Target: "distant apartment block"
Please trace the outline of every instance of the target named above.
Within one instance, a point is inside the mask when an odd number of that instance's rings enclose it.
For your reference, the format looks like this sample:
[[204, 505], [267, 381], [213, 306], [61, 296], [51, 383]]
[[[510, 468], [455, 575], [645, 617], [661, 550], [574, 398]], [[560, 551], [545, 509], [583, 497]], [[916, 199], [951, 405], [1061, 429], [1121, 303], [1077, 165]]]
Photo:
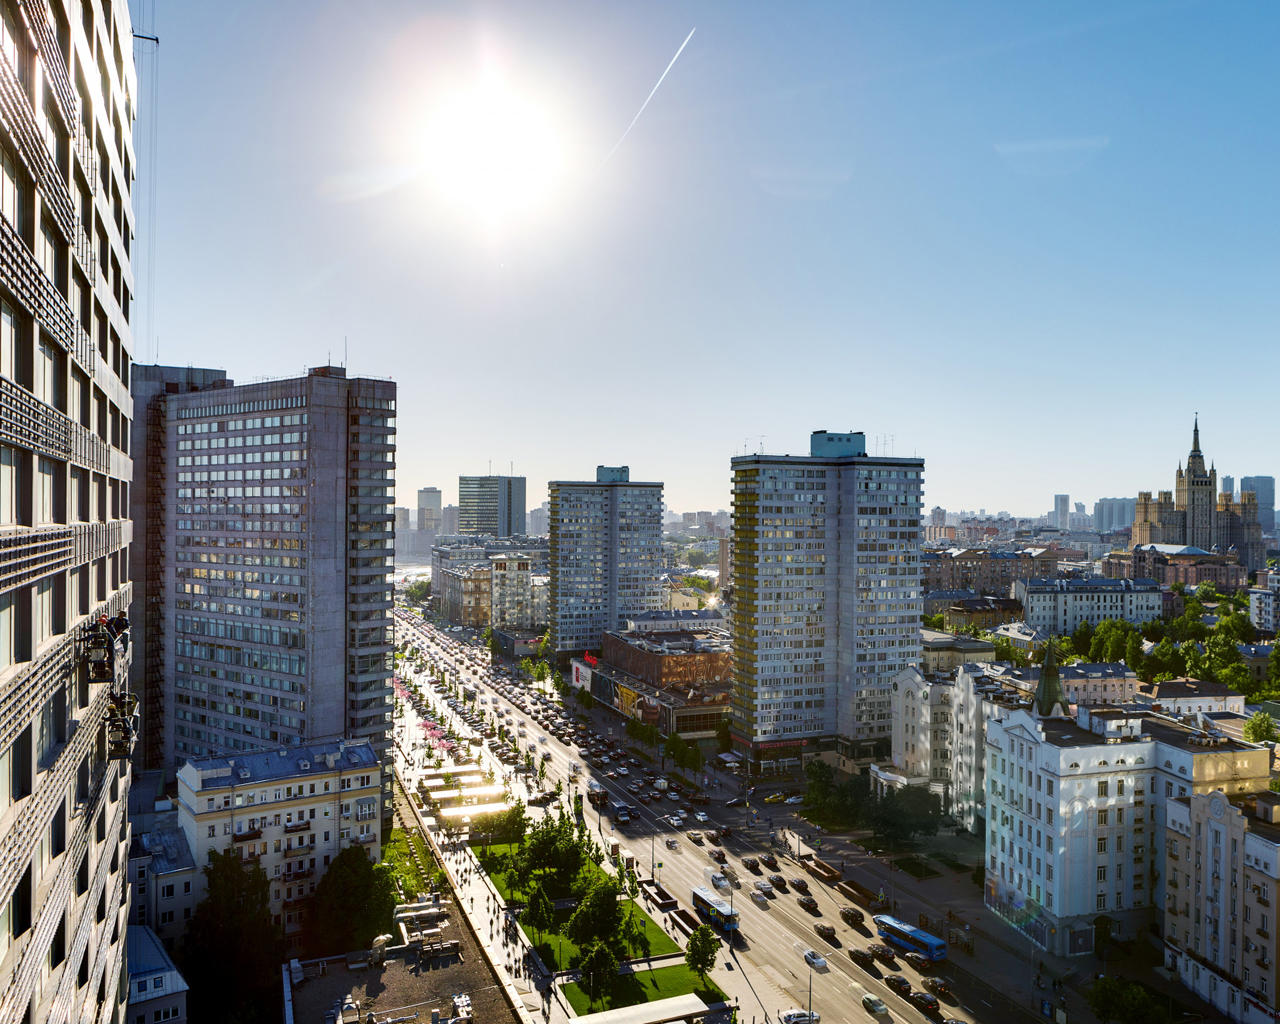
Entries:
[[380, 753], [389, 746], [396, 385], [389, 381], [347, 377], [340, 367], [319, 367], [302, 377], [235, 386], [220, 371], [138, 365], [132, 382], [139, 413], [132, 438], [139, 456], [130, 509], [141, 527], [133, 545], [134, 617], [143, 635], [133, 679], [143, 694], [143, 763], [150, 768], [178, 765], [186, 759], [340, 737], [369, 739]]
[[977, 594], [1008, 598], [1015, 582], [1031, 578], [1057, 576], [1059, 554], [1047, 548], [1026, 548], [1018, 551], [994, 551], [982, 549], [953, 549], [945, 551], [926, 551], [921, 553], [922, 584], [926, 593], [937, 590], [968, 590]]
[[187, 1002], [189, 987], [156, 934], [145, 925], [130, 924], [127, 931], [128, 1008], [124, 1018], [126, 1024], [153, 1024], [158, 1021], [167, 1024], [187, 1024]]
[[[178, 820], [196, 864], [206, 865], [211, 851], [231, 851], [262, 868], [270, 881], [270, 910], [288, 938], [301, 930], [311, 895], [333, 858], [347, 845], [360, 845], [375, 862], [381, 853], [382, 764], [370, 743], [339, 741], [188, 761], [178, 772]], [[193, 906], [204, 897], [205, 878], [199, 873], [190, 895]]]
[[524, 631], [546, 624], [549, 607], [546, 576], [535, 574], [535, 558], [530, 552], [493, 553], [489, 557], [491, 587], [489, 620], [494, 629]]
[[1023, 605], [1026, 623], [1030, 628], [1048, 630], [1059, 635], [1070, 633], [1084, 621], [1095, 626], [1104, 620], [1115, 619], [1138, 625], [1162, 617], [1163, 599], [1160, 585], [1151, 579], [1115, 579], [1093, 577], [1084, 579], [1033, 579], [1015, 585], [1014, 595]]
[[618, 629], [628, 617], [658, 610], [662, 603], [660, 578], [662, 561], [662, 483], [631, 482], [628, 467], [598, 466], [594, 482], [550, 481], [550, 574], [549, 615], [554, 651], [565, 654], [600, 648], [606, 631]]
[[1093, 513], [1093, 529], [1101, 535], [1121, 530], [1128, 530], [1133, 525], [1136, 508], [1136, 498], [1101, 498], [1094, 502]]
[[427, 533], [433, 537], [441, 532], [442, 510], [442, 495], [440, 489], [436, 487], [424, 487], [417, 490], [417, 517], [416, 528], [421, 532]]
[[733, 458], [733, 526], [734, 742], [752, 760], [771, 761], [830, 750], [850, 757], [868, 741], [891, 734], [891, 683], [904, 669], [920, 662], [921, 571], [919, 550], [923, 459], [867, 456], [864, 434], [816, 431], [807, 456], [747, 455]]
[[1180, 583], [1192, 590], [1202, 583], [1211, 583], [1220, 590], [1238, 590], [1248, 585], [1248, 571], [1234, 552], [1213, 553], [1188, 545], [1148, 543], [1138, 545], [1127, 551], [1112, 551], [1102, 558], [1103, 576], [1114, 579], [1152, 579], [1164, 586]]
[[433, 576], [433, 589], [438, 598], [441, 615], [450, 623], [480, 630], [490, 623], [491, 580], [492, 572], [489, 564], [471, 564], [443, 569], [438, 576]]
[[1069, 494], [1055, 494], [1054, 499], [1054, 505], [1053, 524], [1058, 530], [1070, 530], [1070, 509]]
[[920, 632], [922, 653], [921, 671], [927, 676], [951, 673], [964, 664], [990, 662], [995, 660], [994, 644], [989, 640], [942, 631], [922, 628]]
[[1012, 598], [976, 597], [956, 601], [948, 605], [943, 612], [944, 624], [948, 630], [975, 627], [988, 630], [1000, 625], [1021, 620], [1023, 616], [1023, 606], [1019, 601]]
[[1256, 494], [1258, 521], [1263, 533], [1270, 535], [1275, 534], [1275, 476], [1243, 476], [1240, 483], [1241, 494], [1248, 492]]
[[465, 535], [486, 535], [501, 538], [526, 534], [526, 480], [523, 476], [459, 476], [458, 532]]
[[1264, 570], [1258, 574], [1258, 586], [1249, 589], [1249, 609], [1250, 619], [1255, 629], [1272, 636], [1280, 630], [1280, 571]]

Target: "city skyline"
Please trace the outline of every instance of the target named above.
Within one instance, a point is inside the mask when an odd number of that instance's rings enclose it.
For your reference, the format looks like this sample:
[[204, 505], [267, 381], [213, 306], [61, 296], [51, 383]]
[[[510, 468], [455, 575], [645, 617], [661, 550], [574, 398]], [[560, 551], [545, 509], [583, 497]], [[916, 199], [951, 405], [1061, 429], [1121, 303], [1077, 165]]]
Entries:
[[[355, 23], [338, 3], [167, 7], [137, 28], [163, 38], [154, 232], [159, 272], [141, 271], [137, 360], [177, 364], [222, 365], [234, 377], [293, 375], [330, 358], [355, 374], [399, 378], [402, 434], [399, 504], [414, 507], [411, 489], [497, 468], [543, 483], [597, 464], [630, 464], [638, 477], [663, 479], [673, 508], [726, 508], [734, 454], [802, 452], [811, 429], [864, 430], [891, 438], [893, 455], [926, 457], [925, 504], [1043, 513], [1057, 494], [1132, 495], [1165, 479], [1169, 437], [1183, 435], [1197, 410], [1221, 472], [1274, 475], [1264, 432], [1249, 430], [1225, 392], [1191, 394], [1186, 370], [1222, 344], [1246, 362], [1267, 352], [1275, 258], [1271, 235], [1277, 143], [1266, 135], [1275, 10], [1097, 5], [1084, 11], [982, 4], [954, 12], [816, 5], [781, 15], [773, 5], [604, 7], [443, 6], [427, 14], [406, 1], [374, 5]], [[566, 124], [556, 165], [572, 172], [535, 224], [462, 222], [406, 161], [404, 135], [420, 143], [447, 77], [467, 83], [495, 63], [517, 93]], [[471, 420], [482, 363], [517, 371], [508, 414]], [[1141, 366], [1146, 402], [1119, 400], [1096, 384]], [[211, 278], [236, 299], [237, 328], [229, 332], [202, 297]], [[147, 159], [140, 160], [140, 250], [150, 251]], [[691, 29], [697, 30], [619, 147], [613, 149]], [[204, 130], [166, 133], [198, 107]], [[977, 466], [996, 457], [1004, 470], [973, 486]]]

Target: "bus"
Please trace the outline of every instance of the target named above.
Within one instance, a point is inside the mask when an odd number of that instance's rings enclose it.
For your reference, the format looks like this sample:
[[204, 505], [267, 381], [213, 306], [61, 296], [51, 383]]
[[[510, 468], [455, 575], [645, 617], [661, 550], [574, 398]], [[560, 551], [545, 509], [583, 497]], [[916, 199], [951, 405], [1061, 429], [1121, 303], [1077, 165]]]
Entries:
[[917, 952], [933, 961], [945, 960], [947, 949], [946, 942], [920, 929], [889, 915], [876, 915], [872, 919], [877, 929], [878, 934], [890, 944], [908, 952]]
[[721, 933], [731, 938], [733, 933], [739, 928], [739, 914], [728, 902], [721, 899], [711, 890], [705, 887], [697, 887], [692, 890], [692, 901], [695, 911], [707, 919], [711, 926]]

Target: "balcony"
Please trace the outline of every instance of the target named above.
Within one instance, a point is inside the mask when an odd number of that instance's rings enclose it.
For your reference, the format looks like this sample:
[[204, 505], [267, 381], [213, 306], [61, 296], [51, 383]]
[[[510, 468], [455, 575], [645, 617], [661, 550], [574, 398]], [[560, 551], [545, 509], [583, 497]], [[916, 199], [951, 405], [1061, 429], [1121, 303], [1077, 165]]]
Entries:
[[311, 868], [306, 868], [285, 873], [280, 877], [285, 884], [313, 877], [315, 873], [315, 869]]
[[236, 832], [233, 837], [235, 842], [242, 842], [256, 840], [261, 838], [263, 833], [261, 828], [253, 828], [242, 831]]
[[286, 823], [283, 827], [283, 831], [287, 834], [305, 832], [310, 830], [311, 824], [309, 820], [297, 821], [299, 822]]
[[1264, 939], [1269, 939], [1269, 932], [1265, 929], [1260, 927], [1255, 930], [1258, 936]]

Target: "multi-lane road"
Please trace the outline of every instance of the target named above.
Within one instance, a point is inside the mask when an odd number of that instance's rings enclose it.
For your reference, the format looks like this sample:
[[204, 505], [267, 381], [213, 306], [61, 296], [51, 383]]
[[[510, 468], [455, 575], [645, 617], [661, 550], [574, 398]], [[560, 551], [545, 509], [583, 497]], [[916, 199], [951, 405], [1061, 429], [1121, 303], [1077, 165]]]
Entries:
[[[613, 837], [635, 857], [641, 876], [648, 876], [651, 864], [663, 887], [689, 908], [692, 888], [709, 884], [709, 872], [720, 869], [708, 853], [717, 846], [693, 841], [687, 833], [727, 825], [733, 830], [722, 846], [737, 877], [736, 887], [721, 893], [740, 914], [740, 939], [732, 950], [722, 947], [719, 966], [726, 972], [741, 972], [736, 989], [746, 984], [759, 1003], [748, 1008], [746, 995], [741, 997], [742, 1011], [772, 1019], [783, 1009], [808, 1007], [812, 985], [812, 1008], [830, 1022], [864, 1015], [860, 1000], [867, 992], [882, 998], [896, 1020], [923, 1021], [923, 1012], [885, 984], [882, 976], [899, 972], [919, 991], [923, 978], [901, 958], [896, 971], [879, 966], [867, 970], [850, 961], [847, 951], [851, 946], [865, 948], [878, 940], [872, 933], [869, 913], [864, 926], [845, 925], [838, 912], [850, 902], [807, 873], [787, 852], [784, 833], [793, 819], [781, 804], [767, 807], [777, 826], [777, 842], [771, 846], [767, 828], [750, 824], [748, 811], [723, 805], [737, 789], [712, 789], [713, 802], [693, 809], [706, 812], [711, 820], [700, 824], [689, 817], [680, 831], [667, 820], [674, 805], [665, 799], [646, 806], [626, 789], [636, 774], [614, 780], [592, 767], [580, 751], [548, 734], [534, 720], [534, 712], [547, 715], [531, 698], [532, 687], [514, 683], [490, 662], [488, 650], [405, 612], [396, 613], [400, 641], [408, 640], [423, 653], [427, 668], [417, 683], [440, 678], [475, 686], [488, 703], [479, 710], [504, 710], [526, 733], [520, 748], [550, 752], [544, 786], [549, 790], [562, 781], [566, 798], [593, 778], [608, 790], [611, 801], [623, 802], [636, 809], [632, 822], [622, 827], [612, 823], [608, 814], [586, 805], [587, 823], [597, 831], [602, 847]], [[818, 905], [816, 916], [802, 908], [792, 887], [762, 902], [751, 897], [754, 882], [773, 873], [754, 874], [742, 864], [743, 857], [774, 852], [783, 878], [804, 878]], [[408, 749], [417, 732], [417, 715], [406, 703], [396, 724], [401, 749]], [[599, 709], [592, 716], [591, 728], [602, 738], [621, 735], [620, 721]], [[475, 748], [499, 779], [510, 770], [484, 748]], [[827, 967], [811, 970], [802, 954], [811, 947], [826, 957]], [[943, 1002], [942, 1017], [973, 1019], [964, 1007]], [[432, 700], [461, 733], [469, 730], [440, 698]], [[815, 932], [815, 923], [833, 925], [836, 935], [830, 944]], [[402, 762], [401, 771], [411, 783], [416, 769]], [[401, 663], [402, 676], [413, 678], [407, 659]], [[578, 779], [570, 778], [570, 764], [582, 766]], [[513, 780], [513, 789], [518, 795], [525, 784]], [[536, 794], [539, 784], [531, 777], [528, 785]], [[499, 693], [499, 686], [510, 689], [511, 699]]]

